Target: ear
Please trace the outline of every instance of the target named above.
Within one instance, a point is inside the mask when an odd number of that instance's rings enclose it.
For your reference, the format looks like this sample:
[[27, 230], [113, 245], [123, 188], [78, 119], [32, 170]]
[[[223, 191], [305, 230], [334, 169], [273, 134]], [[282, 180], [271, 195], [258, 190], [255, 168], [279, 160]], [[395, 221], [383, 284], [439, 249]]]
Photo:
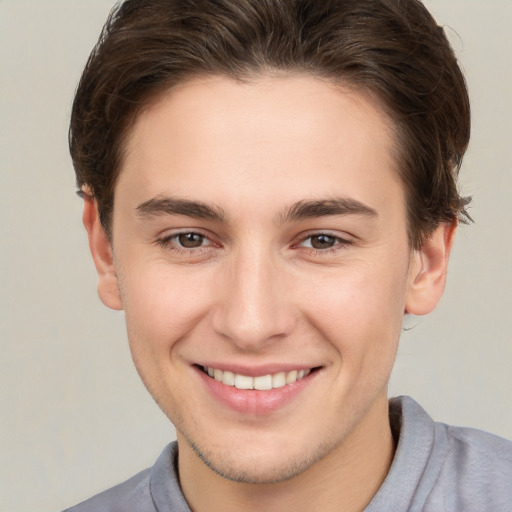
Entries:
[[437, 227], [424, 243], [421, 248], [413, 252], [410, 264], [408, 290], [406, 300], [405, 312], [415, 315], [424, 315], [430, 313], [437, 305], [440, 300], [445, 288], [448, 263], [457, 225], [456, 220], [452, 223], [443, 223]]
[[84, 199], [83, 222], [87, 231], [90, 249], [98, 275], [98, 294], [102, 302], [108, 307], [115, 310], [119, 310], [123, 309], [113, 255], [112, 245], [100, 221], [97, 204], [93, 197], [85, 192]]

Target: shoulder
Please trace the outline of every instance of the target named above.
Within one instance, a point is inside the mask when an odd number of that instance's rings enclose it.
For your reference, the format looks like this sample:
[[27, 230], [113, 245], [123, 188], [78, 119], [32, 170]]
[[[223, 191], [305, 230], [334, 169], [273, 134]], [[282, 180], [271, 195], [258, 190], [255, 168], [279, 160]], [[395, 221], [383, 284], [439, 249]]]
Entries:
[[442, 511], [457, 512], [462, 510], [466, 512], [512, 512], [512, 442], [492, 434], [471, 428], [456, 427], [433, 421], [423, 409], [410, 398], [402, 397], [394, 406], [400, 406], [401, 426], [400, 441], [406, 447], [402, 463], [402, 468], [409, 466], [420, 455], [422, 462], [417, 466], [421, 471], [415, 493], [415, 500], [419, 500], [423, 506], [422, 510], [438, 512]]
[[494, 467], [501, 466], [505, 470], [512, 471], [512, 441], [503, 438], [493, 434], [476, 429], [463, 427], [456, 427], [439, 423], [438, 424], [441, 428], [445, 429], [450, 444], [450, 448], [457, 459], [465, 459], [475, 457], [481, 460], [491, 460]]
[[177, 470], [177, 457], [178, 449], [177, 442], [172, 442], [164, 449], [153, 466], [137, 474], [128, 480], [97, 495], [63, 512], [157, 512], [157, 510], [165, 510], [171, 512], [190, 512], [179, 485]]
[[65, 510], [64, 512], [128, 512], [132, 511], [151, 512], [155, 511], [151, 497], [149, 481], [150, 481], [150, 468], [140, 472], [126, 481], [98, 494], [87, 500], [77, 505]]
[[[471, 428], [455, 427], [443, 424], [437, 422], [436, 431], [445, 433], [447, 442], [446, 447], [446, 454], [440, 477], [443, 481], [443, 487], [449, 486], [459, 492], [469, 502], [480, 501], [485, 495], [490, 502], [496, 502], [495, 506], [512, 507], [512, 442], [492, 434]], [[498, 508], [494, 510], [502, 510]]]

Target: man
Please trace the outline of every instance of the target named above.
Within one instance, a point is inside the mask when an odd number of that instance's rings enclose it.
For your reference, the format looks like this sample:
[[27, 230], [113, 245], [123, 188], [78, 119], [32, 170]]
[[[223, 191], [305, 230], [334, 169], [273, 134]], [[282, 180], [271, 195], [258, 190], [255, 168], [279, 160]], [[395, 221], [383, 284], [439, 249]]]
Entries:
[[72, 509], [140, 511], [194, 510], [451, 511], [512, 511], [512, 445], [485, 433], [435, 424], [417, 403], [407, 398], [387, 401], [387, 385], [397, 348], [404, 314], [425, 315], [435, 308], [443, 292], [449, 255], [458, 220], [465, 220], [467, 200], [457, 193], [456, 176], [469, 140], [469, 103], [463, 77], [445, 36], [421, 3], [414, 0], [317, 1], [305, 0], [127, 0], [113, 12], [81, 78], [71, 117], [70, 147], [84, 204], [84, 222], [98, 273], [100, 298], [109, 308], [125, 310], [130, 349], [138, 371], [148, 390], [176, 427], [178, 442], [167, 447], [152, 468]]

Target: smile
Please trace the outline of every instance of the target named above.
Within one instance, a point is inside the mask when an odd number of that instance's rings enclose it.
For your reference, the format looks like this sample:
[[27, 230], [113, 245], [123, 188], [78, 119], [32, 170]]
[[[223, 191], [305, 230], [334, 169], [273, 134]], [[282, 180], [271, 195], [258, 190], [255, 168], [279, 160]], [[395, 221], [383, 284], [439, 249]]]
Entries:
[[228, 386], [243, 390], [269, 390], [283, 387], [294, 383], [302, 379], [306, 376], [310, 374], [311, 370], [295, 370], [288, 372], [281, 372], [254, 377], [221, 370], [209, 367], [202, 367], [203, 372], [216, 380]]

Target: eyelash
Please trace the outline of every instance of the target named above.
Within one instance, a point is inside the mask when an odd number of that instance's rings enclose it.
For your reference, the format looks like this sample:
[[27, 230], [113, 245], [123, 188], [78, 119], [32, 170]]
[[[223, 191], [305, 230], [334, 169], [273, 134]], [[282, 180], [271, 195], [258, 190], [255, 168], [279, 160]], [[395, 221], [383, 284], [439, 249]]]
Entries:
[[308, 233], [307, 236], [302, 237], [298, 244], [294, 244], [294, 247], [300, 247], [303, 243], [316, 237], [318, 238], [322, 236], [333, 240], [334, 245], [331, 247], [320, 249], [312, 247], [305, 247], [308, 251], [314, 255], [323, 256], [332, 254], [345, 249], [352, 244], [352, 241], [333, 234], [328, 232], [315, 232], [313, 233]]
[[[196, 231], [184, 231], [171, 234], [158, 239], [157, 244], [167, 250], [179, 255], [196, 255], [208, 250], [212, 247], [219, 246], [211, 241], [206, 234]], [[323, 249], [302, 246], [302, 248], [308, 250], [311, 254], [321, 256], [329, 255], [344, 249], [352, 244], [352, 241], [332, 234], [328, 232], [314, 232], [302, 237], [299, 242], [292, 245], [292, 248], [300, 248], [301, 244], [316, 237], [324, 237], [334, 240], [334, 246]], [[203, 243], [206, 239], [209, 243], [196, 247], [188, 248], [181, 246], [178, 240], [182, 235], [195, 235], [201, 237]]]
[[[195, 255], [202, 252], [215, 245], [208, 237], [206, 234], [196, 231], [183, 231], [164, 236], [158, 239], [157, 240], [157, 244], [167, 250], [179, 255]], [[188, 248], [181, 246], [178, 241], [178, 238], [184, 235], [195, 235], [201, 237], [203, 242], [208, 239], [209, 244], [198, 246], [199, 247]]]

